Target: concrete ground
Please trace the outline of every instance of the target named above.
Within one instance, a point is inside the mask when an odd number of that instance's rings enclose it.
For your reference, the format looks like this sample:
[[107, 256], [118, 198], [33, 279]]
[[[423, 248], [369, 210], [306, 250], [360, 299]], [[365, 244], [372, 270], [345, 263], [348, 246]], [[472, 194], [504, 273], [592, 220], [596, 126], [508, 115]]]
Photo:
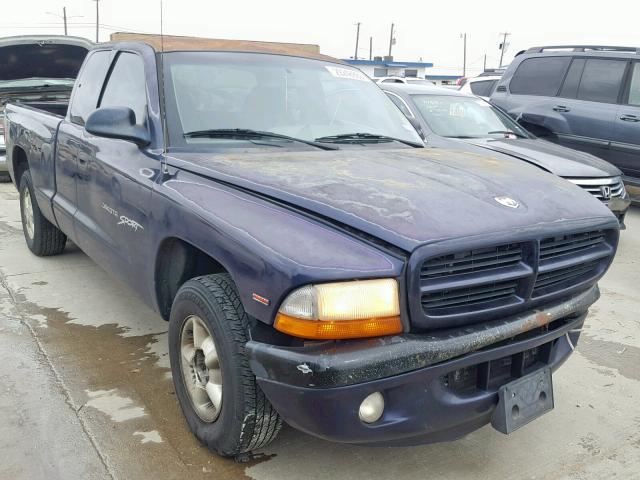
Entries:
[[457, 442], [409, 448], [364, 448], [327, 443], [285, 427], [276, 441], [248, 463], [241, 464], [216, 457], [198, 444], [188, 431], [176, 400], [168, 367], [166, 339], [167, 324], [71, 244], [62, 256], [38, 259], [26, 249], [20, 224], [17, 194], [11, 185], [1, 184], [0, 189], [0, 479], [187, 478], [334, 479], [456, 479], [479, 478], [566, 479], [607, 478], [640, 479], [640, 209], [631, 210], [615, 263], [601, 284], [603, 296], [592, 310], [576, 353], [554, 376], [556, 409], [508, 437], [486, 427]]

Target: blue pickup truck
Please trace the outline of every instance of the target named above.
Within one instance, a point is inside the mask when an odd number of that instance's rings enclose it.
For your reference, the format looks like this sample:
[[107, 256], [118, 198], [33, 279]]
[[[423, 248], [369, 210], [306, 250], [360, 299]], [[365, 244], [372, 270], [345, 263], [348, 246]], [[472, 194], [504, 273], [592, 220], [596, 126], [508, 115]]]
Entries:
[[425, 147], [414, 128], [383, 92], [358, 70], [316, 53], [271, 51], [263, 44], [220, 51], [178, 48], [161, 52], [146, 42], [98, 44], [84, 60], [65, 115], [41, 102], [35, 107], [24, 101], [6, 106], [7, 155], [10, 174], [19, 192], [25, 239], [34, 255], [61, 254], [68, 238], [105, 269], [126, 282], [169, 323], [169, 352], [176, 393], [190, 429], [199, 440], [221, 455], [234, 456], [264, 446], [275, 438], [282, 421], [310, 434], [340, 442], [377, 445], [406, 445], [456, 439], [488, 423], [507, 434], [553, 408], [552, 372], [566, 360], [576, 344], [589, 307], [599, 296], [597, 282], [612, 262], [618, 243], [618, 221], [605, 205], [576, 186], [520, 161]]

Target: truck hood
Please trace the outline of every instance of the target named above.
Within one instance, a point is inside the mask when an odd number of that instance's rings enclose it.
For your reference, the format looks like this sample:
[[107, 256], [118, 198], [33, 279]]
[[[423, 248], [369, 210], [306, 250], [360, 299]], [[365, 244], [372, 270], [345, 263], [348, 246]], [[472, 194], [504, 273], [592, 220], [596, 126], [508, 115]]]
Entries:
[[565, 178], [608, 177], [621, 175], [621, 171], [611, 164], [593, 155], [565, 147], [540, 139], [465, 139], [464, 142], [486, 149], [511, 156], [526, 161], [554, 174]]
[[[169, 165], [270, 197], [363, 232], [409, 252], [423, 244], [444, 239], [509, 232], [519, 229], [535, 229], [543, 224], [556, 224], [560, 230], [564, 222], [591, 220], [615, 220], [609, 209], [596, 199], [569, 182], [514, 159], [498, 159], [483, 155], [435, 148], [418, 149], [317, 151], [227, 154], [197, 153], [178, 153], [166, 159]], [[495, 197], [509, 197], [520, 203], [517, 208], [507, 207], [497, 201]]]
[[[90, 41], [81, 38], [58, 36], [20, 36], [0, 39], [0, 91], [4, 82], [26, 79], [40, 78], [45, 79], [69, 79], [76, 78], [83, 61], [92, 45]], [[14, 82], [10, 82], [11, 88], [15, 89]]]

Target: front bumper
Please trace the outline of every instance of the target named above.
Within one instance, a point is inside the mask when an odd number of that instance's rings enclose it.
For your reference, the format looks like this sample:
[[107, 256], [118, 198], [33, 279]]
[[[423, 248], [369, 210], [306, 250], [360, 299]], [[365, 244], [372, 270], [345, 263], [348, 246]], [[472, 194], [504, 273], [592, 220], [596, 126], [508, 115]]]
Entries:
[[[251, 341], [247, 345], [251, 366], [263, 391], [286, 422], [298, 429], [316, 436], [338, 442], [379, 445], [408, 445], [451, 440], [459, 438], [489, 422], [498, 400], [497, 390], [502, 384], [546, 365], [556, 370], [570, 354], [577, 340], [589, 306], [600, 296], [596, 285], [571, 299], [539, 310], [497, 321], [450, 330], [440, 330], [420, 335], [403, 335], [358, 341], [317, 343], [303, 347], [282, 347]], [[381, 419], [372, 424], [363, 423], [358, 416], [359, 404], [372, 392], [381, 392], [385, 400], [385, 410]], [[458, 385], [456, 378], [473, 377], [470, 382]]]
[[620, 224], [620, 229], [623, 230], [627, 228], [624, 222], [627, 211], [631, 204], [631, 200], [628, 195], [623, 198], [611, 198], [607, 204], [609, 208], [616, 216]]

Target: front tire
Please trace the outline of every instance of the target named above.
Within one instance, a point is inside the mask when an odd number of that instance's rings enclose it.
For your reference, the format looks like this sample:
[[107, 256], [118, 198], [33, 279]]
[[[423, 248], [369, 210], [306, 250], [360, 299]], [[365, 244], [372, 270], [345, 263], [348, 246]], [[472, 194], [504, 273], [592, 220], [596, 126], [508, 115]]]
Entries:
[[21, 176], [19, 189], [21, 216], [24, 235], [28, 247], [36, 256], [50, 256], [60, 254], [64, 250], [67, 238], [65, 234], [43, 216], [36, 201], [30, 172], [27, 170]]
[[265, 446], [275, 438], [281, 426], [281, 420], [258, 385], [249, 364], [244, 347], [248, 340], [248, 317], [240, 301], [235, 285], [228, 274], [216, 274], [194, 278], [188, 281], [178, 291], [172, 306], [169, 329], [169, 351], [176, 394], [189, 427], [196, 437], [211, 450], [223, 456], [235, 456]]

